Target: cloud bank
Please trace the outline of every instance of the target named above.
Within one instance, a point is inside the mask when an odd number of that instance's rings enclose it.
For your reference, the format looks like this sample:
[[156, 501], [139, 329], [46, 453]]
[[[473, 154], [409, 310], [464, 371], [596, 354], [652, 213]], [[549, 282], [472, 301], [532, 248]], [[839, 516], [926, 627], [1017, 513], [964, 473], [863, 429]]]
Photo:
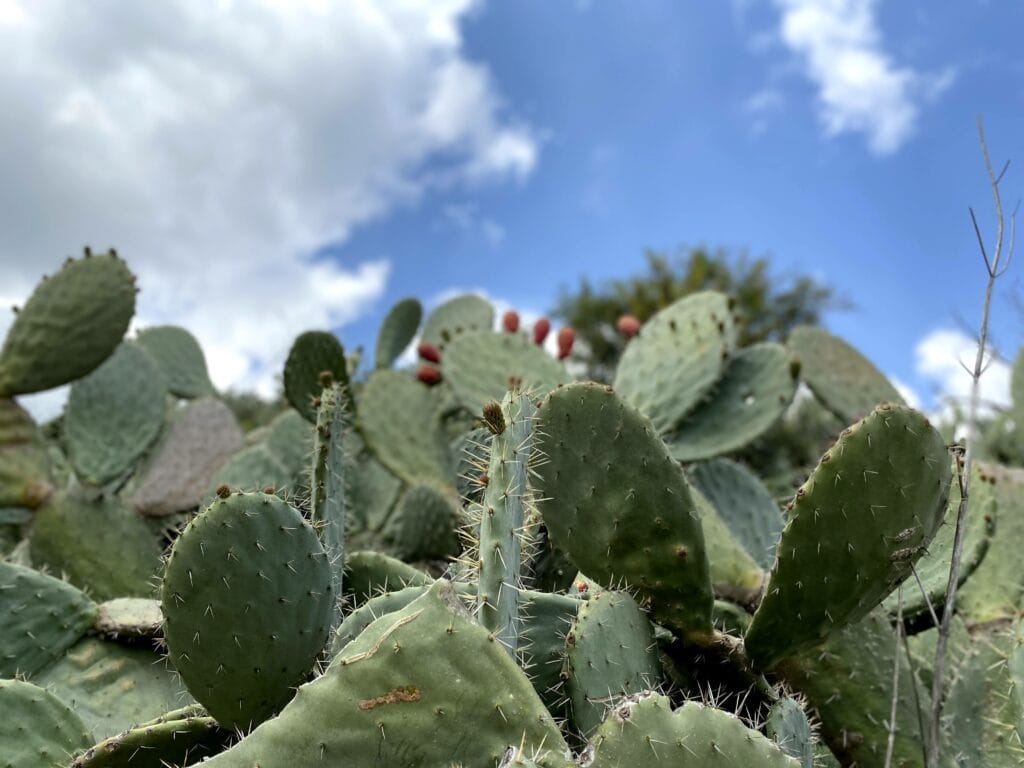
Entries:
[[911, 68], [895, 64], [885, 49], [876, 19], [877, 0], [774, 0], [781, 16], [779, 30], [782, 42], [799, 57], [805, 75], [816, 87], [821, 121], [828, 137], [850, 132], [866, 134], [870, 150], [881, 155], [890, 154], [899, 149], [914, 133], [922, 104], [936, 97], [952, 83], [952, 69], [936, 76], [920, 73]]
[[371, 254], [346, 265], [315, 257], [318, 246], [344, 240], [357, 226], [439, 188], [524, 179], [536, 164], [538, 147], [534, 132], [509, 114], [485, 68], [466, 59], [458, 24], [472, 8], [471, 0], [424, 3], [330, 3], [319, 0], [253, 0], [249, 2], [189, 0], [143, 3], [126, 0], [0, 0], [0, 47], [5, 53], [0, 89], [6, 117], [0, 123], [0, 285], [6, 302], [22, 300], [42, 273], [55, 270], [63, 258], [89, 243], [96, 250], [114, 244], [140, 278], [139, 324], [175, 322], [187, 327], [202, 340], [216, 384], [270, 390], [292, 338], [303, 329], [341, 326], [365, 311], [385, 290], [390, 266], [385, 254]]

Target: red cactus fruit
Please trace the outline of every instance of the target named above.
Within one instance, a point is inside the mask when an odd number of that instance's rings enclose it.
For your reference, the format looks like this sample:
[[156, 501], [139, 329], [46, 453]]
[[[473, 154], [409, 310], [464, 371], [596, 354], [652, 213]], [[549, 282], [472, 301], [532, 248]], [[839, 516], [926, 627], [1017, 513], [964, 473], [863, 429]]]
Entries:
[[520, 320], [518, 313], [513, 310], [508, 310], [503, 314], [502, 323], [503, 329], [508, 333], [513, 333], [518, 332]]
[[575, 337], [575, 331], [570, 327], [567, 326], [560, 329], [557, 334], [558, 357], [560, 360], [566, 358], [571, 352]]
[[639, 332], [641, 324], [638, 318], [633, 315], [626, 314], [619, 317], [616, 324], [618, 332], [627, 338], [631, 338]]
[[536, 345], [542, 345], [550, 330], [551, 325], [549, 320], [542, 316], [535, 324], [533, 328], [533, 340]]
[[416, 376], [419, 381], [429, 386], [433, 386], [437, 384], [441, 381], [442, 377], [441, 371], [432, 365], [422, 364], [416, 369]]
[[422, 340], [417, 347], [417, 352], [420, 358], [432, 363], [440, 363], [440, 351], [432, 344]]

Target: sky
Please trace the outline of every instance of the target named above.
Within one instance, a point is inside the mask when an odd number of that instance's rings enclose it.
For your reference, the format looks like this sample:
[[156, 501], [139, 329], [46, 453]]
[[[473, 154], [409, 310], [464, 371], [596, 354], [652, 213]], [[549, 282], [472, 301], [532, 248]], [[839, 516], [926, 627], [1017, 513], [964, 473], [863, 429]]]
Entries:
[[[585, 275], [595, 284], [643, 271], [645, 249], [668, 251], [699, 245], [770, 257], [778, 276], [810, 274], [831, 286], [852, 308], [827, 313], [824, 325], [862, 350], [918, 404], [934, 409], [940, 395], [965, 393], [969, 382], [957, 359], [971, 356], [987, 279], [967, 210], [974, 205], [989, 249], [996, 235], [991, 193], [979, 151], [974, 117], [982, 114], [994, 164], [1014, 160], [1002, 181], [1007, 215], [1024, 192], [1024, 57], [1018, 52], [1024, 9], [1018, 0], [936, 3], [930, 0], [735, 0], [731, 2], [559, 0], [392, 2], [176, 0], [141, 4], [130, 0], [0, 0], [0, 307], [22, 302], [38, 279], [83, 247], [115, 246], [140, 278], [136, 326], [177, 322], [201, 339], [217, 386], [273, 393], [290, 341], [307, 328], [333, 328], [347, 346], [371, 349], [380, 320], [394, 300], [413, 294], [430, 306], [457, 291], [475, 290], [531, 316], [546, 312]], [[1008, 401], [1009, 365], [1024, 340], [1024, 265], [1017, 263], [996, 283], [991, 327], [998, 357], [983, 377], [984, 398], [997, 404]], [[30, 401], [37, 414], [59, 408], [59, 393]]]

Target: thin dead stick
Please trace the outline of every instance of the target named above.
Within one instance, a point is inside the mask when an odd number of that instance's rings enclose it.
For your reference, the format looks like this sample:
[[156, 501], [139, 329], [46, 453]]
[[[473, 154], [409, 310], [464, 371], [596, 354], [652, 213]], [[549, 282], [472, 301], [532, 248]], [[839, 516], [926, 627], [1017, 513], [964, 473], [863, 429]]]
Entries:
[[918, 687], [916, 666], [912, 655], [906, 633], [901, 632], [903, 648], [907, 661], [910, 674], [911, 689], [913, 694], [918, 723], [918, 732], [922, 754], [923, 761], [927, 762], [927, 745], [925, 737], [926, 730], [920, 695]]
[[894, 662], [893, 667], [891, 705], [888, 736], [884, 768], [891, 768], [895, 742], [896, 722], [899, 694], [899, 676], [901, 639], [903, 632], [903, 608], [902, 585], [900, 585], [897, 592], [898, 596], [897, 614], [895, 628], [896, 641], [893, 658]]
[[953, 550], [942, 619], [939, 627], [933, 675], [931, 718], [929, 728], [927, 768], [938, 768], [940, 754], [941, 720], [944, 698], [946, 652], [959, 580], [969, 500], [971, 469], [978, 425], [979, 380], [987, 365], [985, 361], [991, 298], [996, 279], [1005, 273], [1012, 258], [1014, 243], [1016, 211], [1010, 217], [1009, 237], [1005, 261], [1001, 263], [1004, 252], [1004, 217], [999, 186], [1008, 166], [1007, 162], [997, 176], [990, 161], [982, 123], [979, 115], [977, 126], [981, 151], [993, 193], [996, 218], [996, 242], [990, 259], [974, 213], [970, 208], [971, 219], [988, 275], [978, 338], [978, 344], [973, 370], [968, 370], [972, 378], [967, 425], [966, 448], [962, 456], [957, 457], [958, 480], [961, 494], [958, 510]]

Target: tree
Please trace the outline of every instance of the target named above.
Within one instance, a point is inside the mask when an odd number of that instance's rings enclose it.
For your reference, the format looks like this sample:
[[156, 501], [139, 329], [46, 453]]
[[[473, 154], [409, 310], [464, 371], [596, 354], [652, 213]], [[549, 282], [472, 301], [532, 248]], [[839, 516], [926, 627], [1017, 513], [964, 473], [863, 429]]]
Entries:
[[721, 249], [711, 252], [703, 248], [694, 248], [674, 256], [649, 250], [646, 254], [648, 270], [646, 274], [612, 281], [597, 290], [583, 277], [578, 292], [572, 293], [563, 290], [555, 314], [574, 328], [578, 339], [579, 358], [587, 365], [587, 376], [598, 381], [610, 381], [626, 341], [616, 330], [616, 321], [624, 314], [634, 315], [642, 322], [678, 298], [701, 290], [718, 290], [733, 297], [737, 314], [740, 347], [766, 340], [783, 340], [795, 325], [818, 323], [823, 310], [840, 307], [831, 288], [808, 276], [780, 279], [771, 275], [767, 257], [750, 260], [744, 255], [733, 257]]

